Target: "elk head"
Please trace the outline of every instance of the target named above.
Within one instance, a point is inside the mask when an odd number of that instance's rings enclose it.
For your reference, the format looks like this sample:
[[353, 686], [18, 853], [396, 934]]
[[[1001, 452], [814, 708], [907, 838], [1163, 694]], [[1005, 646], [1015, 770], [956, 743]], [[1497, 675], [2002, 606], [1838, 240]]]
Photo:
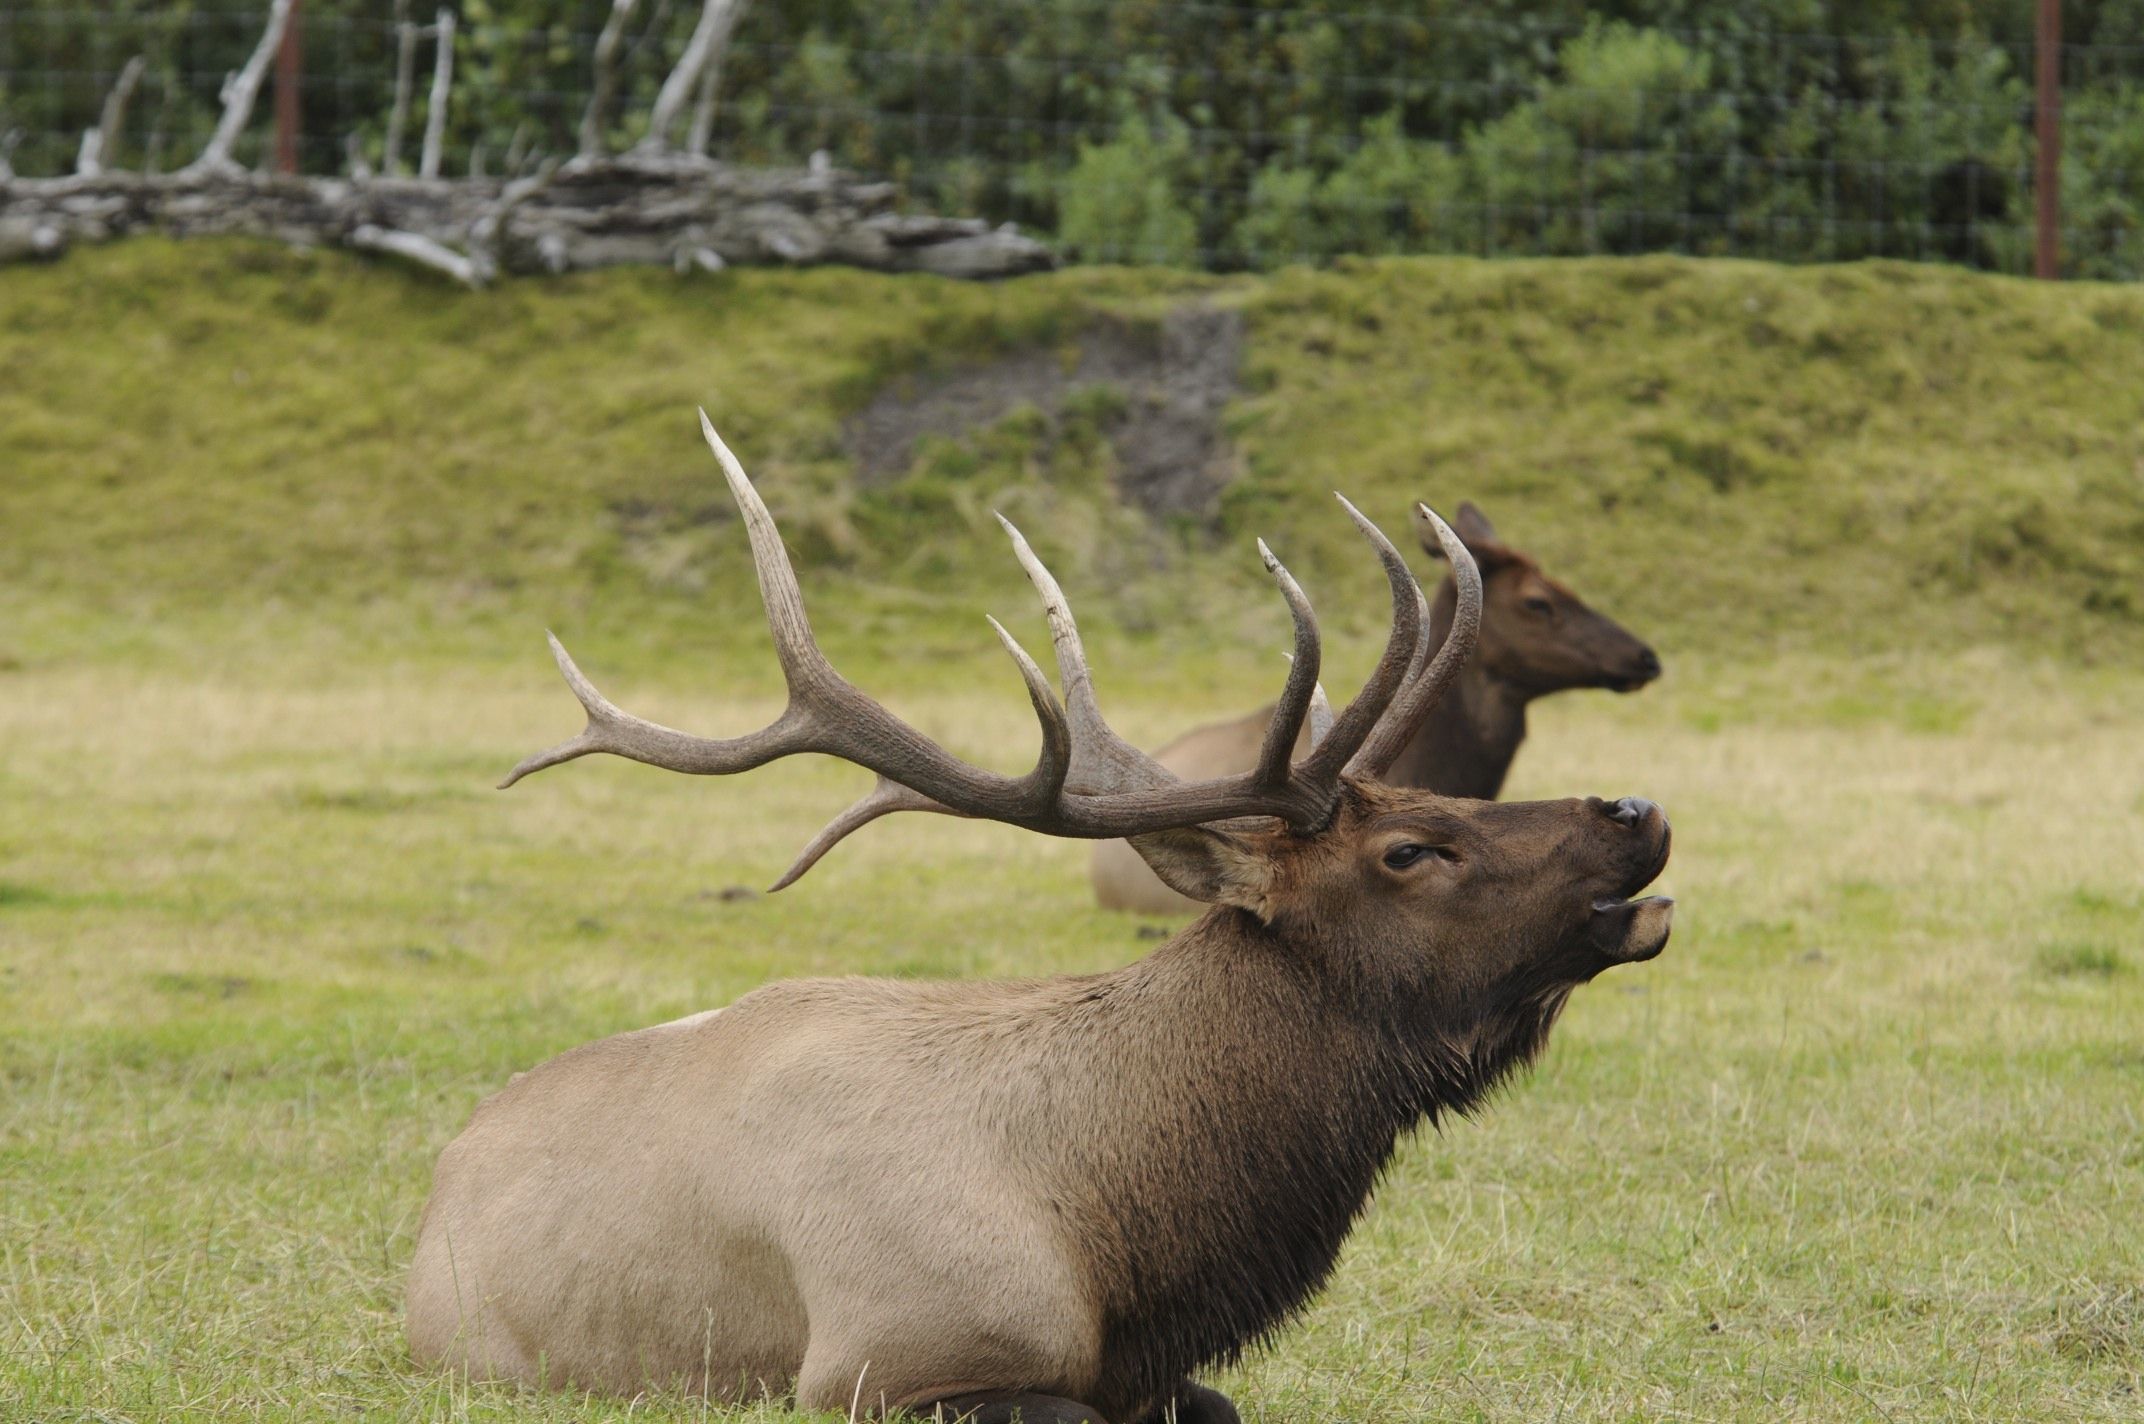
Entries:
[[[1602, 687], [1621, 693], [1633, 692], [1658, 677], [1662, 669], [1657, 653], [1623, 626], [1588, 606], [1575, 592], [1543, 571], [1537, 560], [1503, 542], [1485, 516], [1470, 502], [1461, 502], [1453, 528], [1480, 568], [1484, 605], [1478, 662], [1484, 674], [1522, 690], [1529, 697], [1575, 688]], [[1417, 533], [1425, 552], [1437, 560], [1447, 557], [1440, 535], [1416, 514]]]

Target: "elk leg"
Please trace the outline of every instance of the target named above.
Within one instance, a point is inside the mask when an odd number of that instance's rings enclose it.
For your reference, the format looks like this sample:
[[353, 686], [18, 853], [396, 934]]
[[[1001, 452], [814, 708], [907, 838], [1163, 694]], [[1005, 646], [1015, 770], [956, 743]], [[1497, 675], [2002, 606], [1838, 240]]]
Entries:
[[1240, 1416], [1228, 1398], [1215, 1390], [1187, 1379], [1181, 1382], [1168, 1400], [1142, 1417], [1137, 1424], [1240, 1424]]
[[1012, 1394], [970, 1393], [909, 1407], [908, 1413], [917, 1420], [943, 1419], [944, 1424], [1110, 1424], [1104, 1417], [1086, 1405], [1064, 1398], [1031, 1393]]

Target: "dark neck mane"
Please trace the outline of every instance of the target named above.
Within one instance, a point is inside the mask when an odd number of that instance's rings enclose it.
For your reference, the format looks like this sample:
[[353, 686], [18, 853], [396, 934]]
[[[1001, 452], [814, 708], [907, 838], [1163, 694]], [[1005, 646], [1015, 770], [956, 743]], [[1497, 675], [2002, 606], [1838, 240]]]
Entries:
[[1292, 1317], [1319, 1289], [1403, 1134], [1447, 1112], [1464, 1113], [1539, 1049], [1564, 992], [1528, 998], [1461, 1039], [1427, 1027], [1424, 1012], [1342, 975], [1305, 966], [1301, 954], [1242, 912], [1216, 910], [1144, 961], [1094, 981], [1091, 1001], [1110, 1022], [1089, 1021], [1113, 1050], [1095, 1087], [1112, 1114], [1101, 1141], [1067, 1146], [1083, 1209], [1073, 1213], [1103, 1306], [1105, 1395], [1090, 1401], [1111, 1418], [1145, 1406], [1189, 1372], [1230, 1359]]

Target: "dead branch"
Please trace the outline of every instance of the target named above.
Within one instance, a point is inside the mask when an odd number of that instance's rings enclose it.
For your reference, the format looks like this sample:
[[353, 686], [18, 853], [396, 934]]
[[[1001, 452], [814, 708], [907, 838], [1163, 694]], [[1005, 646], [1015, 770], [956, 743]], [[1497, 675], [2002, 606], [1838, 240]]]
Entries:
[[442, 273], [471, 288], [479, 288], [486, 284], [477, 262], [437, 241], [417, 233], [383, 228], [364, 223], [351, 231], [344, 240], [352, 247], [387, 254]]
[[242, 70], [227, 80], [222, 91], [224, 110], [211, 139], [198, 158], [184, 171], [194, 173], [221, 172], [237, 168], [229, 152], [246, 126], [269, 65], [281, 42], [293, 0], [271, 0], [267, 24], [260, 42]]
[[429, 180], [438, 178], [452, 80], [456, 20], [451, 10], [441, 8], [437, 13], [433, 32], [436, 38], [433, 82], [429, 98], [425, 132], [418, 177]]
[[744, 8], [745, 0], [705, 0], [700, 18], [678, 62], [664, 82], [650, 113], [649, 131], [638, 148], [657, 154], [670, 148], [670, 136], [706, 69], [720, 67], [735, 23]]
[[[401, 174], [401, 147], [411, 105], [415, 54], [418, 37], [418, 28], [406, 19], [399, 19], [397, 26], [397, 58], [394, 96], [382, 154], [382, 172], [392, 176]], [[398, 14], [407, 1], [398, 0]]]
[[123, 67], [105, 101], [98, 125], [85, 131], [76, 164], [77, 174], [92, 175], [103, 171], [105, 153], [116, 146], [116, 141], [123, 127], [126, 108], [146, 67], [144, 56], [135, 55]]
[[696, 156], [706, 156], [710, 144], [719, 95], [721, 68], [720, 64], [710, 64], [702, 68], [687, 140], [687, 151]]
[[591, 94], [583, 116], [580, 131], [579, 157], [583, 162], [592, 161], [606, 151], [605, 132], [608, 111], [616, 84], [616, 56], [626, 23], [638, 0], [613, 0], [612, 10], [597, 40], [593, 54], [593, 78]]

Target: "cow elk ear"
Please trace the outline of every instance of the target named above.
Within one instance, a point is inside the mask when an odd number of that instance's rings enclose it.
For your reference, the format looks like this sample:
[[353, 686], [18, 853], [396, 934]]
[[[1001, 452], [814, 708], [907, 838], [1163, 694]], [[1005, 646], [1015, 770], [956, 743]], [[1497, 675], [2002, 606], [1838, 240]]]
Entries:
[[1452, 526], [1470, 550], [1482, 545], [1500, 546], [1502, 542], [1490, 522], [1477, 506], [1470, 501], [1462, 501], [1458, 507], [1457, 514]]
[[1201, 825], [1145, 833], [1129, 838], [1129, 843], [1161, 880], [1173, 890], [1199, 902], [1241, 908], [1266, 920], [1270, 899], [1272, 867], [1267, 857], [1241, 837]]
[[[1506, 552], [1492, 524], [1471, 501], [1461, 501], [1451, 527], [1484, 569], [1503, 560]], [[1418, 513], [1415, 518], [1416, 531], [1423, 550], [1432, 559], [1442, 561], [1444, 554], [1434, 531]]]

